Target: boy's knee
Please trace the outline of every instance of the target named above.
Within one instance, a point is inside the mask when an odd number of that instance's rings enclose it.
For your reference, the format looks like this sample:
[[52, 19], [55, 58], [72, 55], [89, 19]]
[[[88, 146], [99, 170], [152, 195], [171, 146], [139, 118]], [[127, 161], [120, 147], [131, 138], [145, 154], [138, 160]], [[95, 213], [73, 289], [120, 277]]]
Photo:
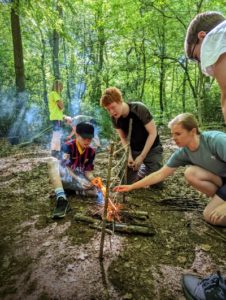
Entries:
[[58, 159], [54, 157], [49, 157], [48, 160], [47, 164], [49, 165], [47, 166], [55, 165], [53, 164], [58, 164]]
[[184, 173], [184, 175], [186, 179], [188, 182], [189, 183], [193, 182], [195, 178], [195, 174], [194, 169], [192, 166], [187, 168], [186, 169]]

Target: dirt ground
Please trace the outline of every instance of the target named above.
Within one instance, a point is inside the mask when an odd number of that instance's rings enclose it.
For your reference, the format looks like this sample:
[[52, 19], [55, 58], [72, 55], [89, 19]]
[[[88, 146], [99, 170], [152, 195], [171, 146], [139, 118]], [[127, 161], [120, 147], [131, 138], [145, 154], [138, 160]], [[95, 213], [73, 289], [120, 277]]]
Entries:
[[[0, 299], [72, 299], [87, 300], [92, 299], [177, 300], [185, 300], [180, 283], [182, 274], [189, 272], [204, 276], [219, 270], [226, 275], [226, 260], [225, 256], [226, 228], [219, 228], [206, 224], [202, 217], [202, 211], [209, 199], [187, 186], [183, 177], [183, 169], [178, 170], [175, 176], [166, 181], [161, 189], [144, 189], [127, 194], [124, 208], [131, 211], [147, 211], [149, 218], [144, 222], [155, 229], [155, 234], [151, 236], [112, 233], [112, 235], [106, 234], [103, 261], [99, 261], [100, 240], [101, 234], [99, 230], [90, 228], [87, 224], [81, 223], [74, 220], [74, 214], [79, 213], [86, 214], [95, 209], [95, 199], [87, 198], [82, 198], [73, 194], [67, 194], [73, 209], [64, 220], [57, 221], [51, 220], [51, 214], [55, 203], [53, 190], [48, 179], [47, 160], [49, 155], [48, 151], [38, 146], [20, 149], [16, 147], [10, 147], [7, 142], [2, 140], [0, 154], [0, 207], [1, 211], [0, 228]], [[105, 151], [97, 154], [95, 174], [106, 179], [109, 152]], [[165, 161], [175, 147], [167, 136], [163, 140]], [[118, 196], [118, 201], [122, 202], [122, 197]]]

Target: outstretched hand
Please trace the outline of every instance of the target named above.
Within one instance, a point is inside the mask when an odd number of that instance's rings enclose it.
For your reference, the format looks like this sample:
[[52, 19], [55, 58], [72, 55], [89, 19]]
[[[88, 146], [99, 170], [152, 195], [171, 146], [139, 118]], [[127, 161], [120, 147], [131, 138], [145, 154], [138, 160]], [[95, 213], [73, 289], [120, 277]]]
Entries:
[[131, 185], [120, 185], [113, 188], [114, 193], [115, 192], [128, 192], [132, 190]]

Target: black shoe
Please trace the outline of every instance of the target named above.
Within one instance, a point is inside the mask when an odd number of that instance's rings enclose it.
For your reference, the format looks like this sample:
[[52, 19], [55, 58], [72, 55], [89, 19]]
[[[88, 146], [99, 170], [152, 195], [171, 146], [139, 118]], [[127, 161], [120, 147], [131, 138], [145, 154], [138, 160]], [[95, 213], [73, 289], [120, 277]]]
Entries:
[[71, 210], [70, 209], [70, 208], [68, 200], [62, 197], [59, 197], [57, 200], [56, 206], [54, 210], [52, 218], [55, 219], [57, 219], [65, 217], [66, 213]]
[[202, 280], [202, 279], [197, 276], [186, 274], [188, 275], [183, 275], [182, 280], [182, 285], [185, 296], [187, 300], [226, 300], [226, 283], [218, 271], [217, 274], [214, 274]]
[[59, 160], [63, 159], [62, 158], [62, 154], [61, 151], [53, 150], [51, 152], [51, 156], [52, 156], [58, 159]]

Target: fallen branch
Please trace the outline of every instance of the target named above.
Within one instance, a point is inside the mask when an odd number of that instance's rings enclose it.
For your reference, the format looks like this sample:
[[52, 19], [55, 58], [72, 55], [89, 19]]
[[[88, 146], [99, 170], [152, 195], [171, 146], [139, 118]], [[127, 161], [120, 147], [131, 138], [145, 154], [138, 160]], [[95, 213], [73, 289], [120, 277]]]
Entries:
[[[90, 228], [97, 229], [101, 231], [102, 231], [102, 227], [95, 224], [93, 224], [89, 225]], [[106, 229], [105, 228], [105, 232], [111, 235], [113, 234], [112, 230]]]
[[[148, 224], [144, 224], [138, 223], [129, 225], [124, 223], [118, 223], [106, 222], [106, 228], [108, 228], [108, 233], [110, 234], [109, 228], [113, 231], [118, 232], [129, 234], [137, 234], [141, 235], [152, 236], [155, 234], [155, 230], [152, 225]], [[74, 220], [90, 224], [89, 226], [92, 228], [101, 229], [102, 227], [98, 226], [99, 222], [96, 220], [90, 217], [80, 214], [75, 214], [74, 216]]]
[[124, 223], [108, 223], [107, 222], [106, 227], [111, 229], [112, 227], [114, 230], [114, 231], [123, 233], [132, 234], [136, 234], [148, 236], [152, 236], [156, 233], [155, 232], [152, 227], [143, 226], [135, 225], [128, 225]]
[[122, 210], [121, 209], [120, 214], [125, 217], [135, 218], [143, 220], [146, 220], [148, 217], [149, 219], [148, 212], [144, 211], [128, 211]]
[[50, 126], [46, 128], [37, 134], [33, 137], [32, 136], [31, 140], [18, 144], [17, 147], [21, 148], [31, 144], [32, 143], [37, 142], [38, 138], [39, 138], [47, 132], [51, 130], [52, 128], [52, 126]]
[[74, 220], [83, 222], [88, 223], [96, 224], [97, 226], [97, 220], [96, 220], [91, 217], [86, 216], [81, 214], [75, 214], [74, 216]]

